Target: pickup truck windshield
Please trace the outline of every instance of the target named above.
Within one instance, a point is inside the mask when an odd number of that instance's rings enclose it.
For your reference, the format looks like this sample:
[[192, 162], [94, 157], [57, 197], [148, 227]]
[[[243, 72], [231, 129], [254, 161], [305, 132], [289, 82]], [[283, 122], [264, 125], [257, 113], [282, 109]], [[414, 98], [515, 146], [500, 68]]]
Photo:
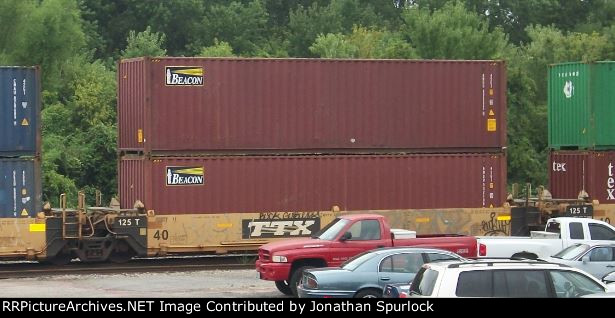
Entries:
[[331, 241], [337, 237], [339, 233], [350, 221], [345, 219], [337, 218], [318, 232], [313, 235], [312, 238]]
[[556, 258], [568, 260], [572, 260], [578, 256], [582, 253], [584, 253], [589, 247], [588, 245], [584, 244], [574, 244], [554, 255], [551, 257]]

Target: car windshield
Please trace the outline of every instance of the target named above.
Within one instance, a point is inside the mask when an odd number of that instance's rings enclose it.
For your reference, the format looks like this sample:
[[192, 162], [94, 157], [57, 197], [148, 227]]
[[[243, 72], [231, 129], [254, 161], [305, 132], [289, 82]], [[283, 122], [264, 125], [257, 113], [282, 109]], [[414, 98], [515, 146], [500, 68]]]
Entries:
[[357, 255], [351, 258], [342, 264], [341, 267], [342, 268], [346, 270], [353, 271], [368, 260], [372, 258], [375, 255], [369, 251], [368, 251]]
[[554, 255], [551, 257], [556, 258], [568, 260], [572, 260], [589, 249], [589, 246], [585, 244], [573, 244]]
[[318, 232], [310, 237], [330, 241], [336, 238], [340, 231], [348, 224], [349, 220], [338, 218], [334, 220]]

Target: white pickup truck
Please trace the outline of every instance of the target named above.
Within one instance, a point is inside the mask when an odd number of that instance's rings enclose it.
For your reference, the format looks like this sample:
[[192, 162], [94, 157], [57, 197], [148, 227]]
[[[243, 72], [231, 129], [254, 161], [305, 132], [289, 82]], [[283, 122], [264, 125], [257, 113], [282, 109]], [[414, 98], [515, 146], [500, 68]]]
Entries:
[[505, 257], [546, 258], [575, 243], [584, 243], [590, 241], [615, 241], [615, 227], [605, 222], [593, 219], [585, 218], [562, 217], [549, 219], [545, 227], [545, 231], [532, 231], [530, 237], [477, 236], [478, 252], [478, 257]]

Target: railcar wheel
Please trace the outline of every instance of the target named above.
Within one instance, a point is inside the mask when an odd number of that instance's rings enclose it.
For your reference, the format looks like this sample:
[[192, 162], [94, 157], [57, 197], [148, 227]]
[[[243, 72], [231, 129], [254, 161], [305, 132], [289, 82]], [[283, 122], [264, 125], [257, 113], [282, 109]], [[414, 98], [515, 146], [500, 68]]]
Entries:
[[72, 257], [71, 253], [67, 252], [59, 252], [59, 253], [52, 257], [46, 259], [46, 261], [54, 265], [63, 266], [61, 265], [66, 265], [70, 263], [73, 257]]
[[132, 248], [126, 243], [124, 242], [118, 242], [118, 243], [115, 248], [111, 253], [109, 256], [109, 260], [114, 263], [125, 263], [131, 260], [136, 254]]

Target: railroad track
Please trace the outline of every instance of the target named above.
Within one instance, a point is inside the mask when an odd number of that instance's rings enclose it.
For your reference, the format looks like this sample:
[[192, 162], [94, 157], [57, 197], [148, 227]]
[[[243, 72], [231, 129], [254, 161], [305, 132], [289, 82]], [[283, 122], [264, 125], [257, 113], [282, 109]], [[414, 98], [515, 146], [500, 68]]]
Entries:
[[74, 261], [69, 264], [61, 266], [31, 262], [5, 262], [0, 265], [0, 279], [36, 277], [58, 275], [95, 274], [142, 273], [151, 272], [173, 272], [206, 270], [227, 269], [253, 269], [256, 255], [241, 255], [239, 256], [219, 256], [151, 258], [134, 259], [128, 262], [120, 264], [112, 263], [85, 263]]

